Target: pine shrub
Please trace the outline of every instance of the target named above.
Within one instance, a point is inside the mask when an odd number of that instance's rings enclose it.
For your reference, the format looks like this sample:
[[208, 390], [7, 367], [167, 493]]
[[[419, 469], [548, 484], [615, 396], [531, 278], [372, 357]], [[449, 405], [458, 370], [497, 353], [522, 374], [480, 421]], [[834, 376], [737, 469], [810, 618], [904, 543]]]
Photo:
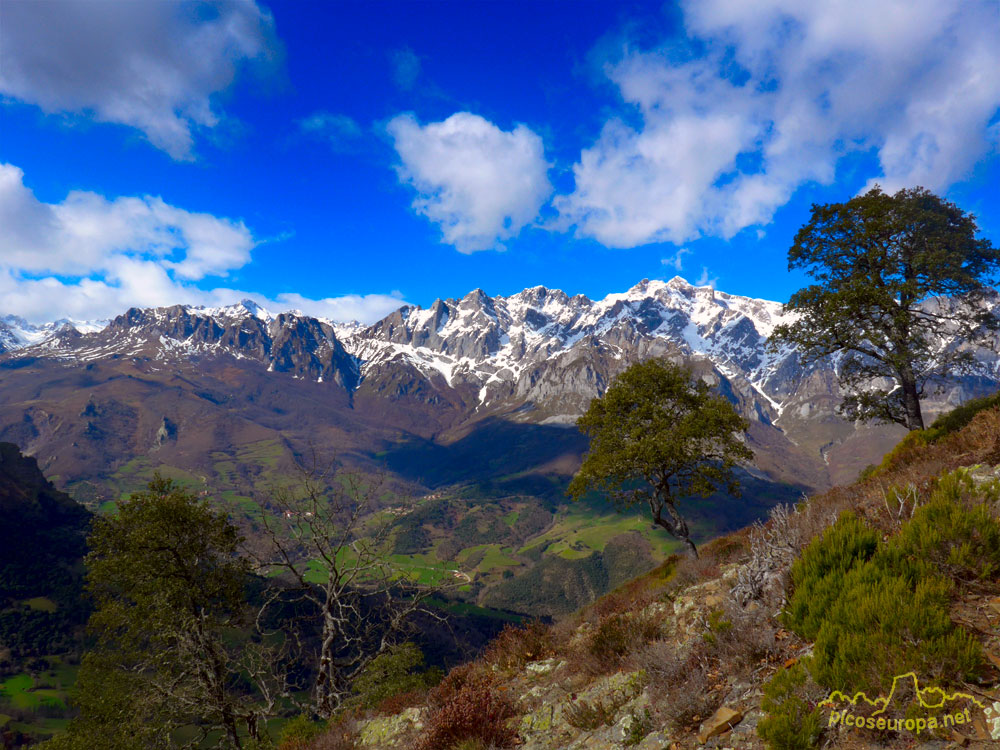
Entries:
[[803, 660], [786, 669], [779, 670], [763, 688], [764, 696], [761, 705], [765, 715], [758, 724], [757, 731], [770, 750], [808, 750], [817, 747], [822, 729], [823, 718], [817, 704], [825, 698], [827, 693], [813, 682], [807, 666], [809, 660]]
[[[815, 643], [809, 667], [813, 680], [828, 691], [885, 693], [895, 676], [913, 671], [938, 683], [953, 684], [970, 678], [982, 663], [982, 649], [974, 637], [953, 623], [948, 610], [954, 587], [950, 577], [956, 570], [979, 577], [995, 575], [1000, 559], [1000, 527], [984, 505], [971, 503], [975, 496], [995, 498], [1000, 491], [978, 488], [964, 472], [943, 476], [930, 502], [919, 508], [889, 543], [880, 544], [877, 533], [854, 515], [846, 511], [831, 528], [808, 545], [792, 568], [793, 592], [782, 618], [786, 626]], [[763, 709], [769, 715], [760, 733], [774, 748], [811, 747], [812, 726], [793, 718], [803, 710], [794, 693], [806, 677], [790, 670], [775, 677]]]
[[813, 674], [817, 682], [828, 688], [853, 693], [859, 690], [878, 693], [889, 688], [894, 676], [914, 670], [924, 677], [953, 682], [965, 677], [981, 663], [979, 647], [973, 636], [953, 625], [948, 610], [950, 583], [942, 577], [911, 567], [900, 573], [898, 557], [880, 555], [846, 573], [841, 595], [832, 603], [815, 639]]
[[827, 613], [841, 595], [846, 573], [858, 563], [871, 559], [878, 547], [878, 534], [850, 511], [844, 511], [835, 524], [805, 547], [800, 558], [793, 563], [791, 573], [793, 594], [782, 617], [784, 625], [808, 640], [815, 639]]
[[940, 478], [929, 501], [915, 511], [912, 518], [890, 544], [908, 558], [930, 562], [950, 577], [962, 581], [979, 580], [996, 580], [1000, 574], [1000, 524], [993, 516], [987, 503], [996, 503], [1000, 498], [1000, 483], [993, 481], [978, 485], [967, 470], [958, 470]]

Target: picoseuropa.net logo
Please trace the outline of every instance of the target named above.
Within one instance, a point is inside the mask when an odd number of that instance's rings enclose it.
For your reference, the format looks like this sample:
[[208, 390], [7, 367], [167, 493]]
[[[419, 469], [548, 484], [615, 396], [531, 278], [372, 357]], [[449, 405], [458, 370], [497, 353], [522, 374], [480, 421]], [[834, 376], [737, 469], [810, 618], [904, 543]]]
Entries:
[[904, 732], [918, 735], [939, 730], [964, 729], [975, 732], [977, 728], [995, 740], [1000, 740], [1000, 701], [984, 702], [971, 694], [959, 692], [949, 693], [938, 687], [921, 688], [914, 671], [894, 677], [889, 696], [869, 699], [863, 691], [849, 697], [840, 691], [835, 691], [819, 705], [829, 710], [827, 726], [858, 730]]

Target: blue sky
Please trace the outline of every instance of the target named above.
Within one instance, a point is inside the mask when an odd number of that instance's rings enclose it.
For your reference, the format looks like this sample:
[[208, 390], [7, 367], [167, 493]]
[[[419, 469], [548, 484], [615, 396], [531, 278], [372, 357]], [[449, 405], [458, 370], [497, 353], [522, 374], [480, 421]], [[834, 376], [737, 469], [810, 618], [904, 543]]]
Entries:
[[405, 302], [423, 305], [477, 288], [504, 295], [538, 284], [595, 297], [625, 290], [643, 278], [682, 277], [735, 293], [784, 301], [805, 279], [786, 270], [786, 250], [813, 203], [841, 202], [877, 182], [890, 190], [923, 184], [977, 215], [983, 234], [1000, 244], [1000, 8], [994, 0], [821, 2], [710, 0], [678, 4], [597, 2], [251, 2], [191, 3], [88, 0], [7, 0], [0, 8], [0, 312], [37, 320], [108, 317], [132, 305], [223, 304], [249, 296], [273, 309], [297, 308], [327, 317], [373, 321]]

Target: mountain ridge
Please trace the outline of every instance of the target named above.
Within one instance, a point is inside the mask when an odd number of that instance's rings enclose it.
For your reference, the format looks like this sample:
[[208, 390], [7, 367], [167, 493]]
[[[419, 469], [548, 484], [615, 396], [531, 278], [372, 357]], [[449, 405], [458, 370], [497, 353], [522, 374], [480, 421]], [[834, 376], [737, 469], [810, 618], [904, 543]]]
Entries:
[[[751, 441], [761, 457], [758, 467], [783, 479], [817, 488], [848, 480], [901, 437], [900, 429], [847, 423], [835, 413], [842, 396], [836, 379], [836, 359], [804, 365], [792, 347], [769, 348], [766, 342], [777, 325], [793, 316], [781, 303], [730, 294], [675, 277], [668, 281], [644, 279], [628, 290], [596, 300], [537, 285], [508, 296], [491, 296], [476, 288], [461, 298], [439, 299], [426, 308], [406, 304], [373, 324], [339, 323], [293, 311], [274, 313], [250, 300], [215, 308], [182, 305], [154, 308], [132, 308], [104, 324], [65, 321], [33, 327], [9, 316], [0, 320], [1, 372], [47, 362], [73, 368], [112, 364], [150, 375], [232, 367], [224, 362], [240, 362], [244, 378], [280, 377], [262, 388], [282, 388], [280, 375], [340, 392], [318, 391], [312, 398], [332, 398], [396, 427], [448, 442], [492, 417], [532, 424], [570, 425], [630, 363], [662, 355], [687, 362], [697, 375], [718, 388], [751, 422]], [[930, 414], [1000, 385], [1000, 363], [995, 353], [982, 352], [991, 374], [988, 378], [956, 378], [927, 405]]]

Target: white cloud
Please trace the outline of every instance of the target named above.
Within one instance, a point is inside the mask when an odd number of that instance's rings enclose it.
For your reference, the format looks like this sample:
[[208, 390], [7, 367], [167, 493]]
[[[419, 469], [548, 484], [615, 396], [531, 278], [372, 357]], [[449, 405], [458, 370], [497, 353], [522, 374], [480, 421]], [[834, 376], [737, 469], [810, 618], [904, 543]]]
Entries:
[[3, 42], [0, 46], [0, 93], [40, 107], [47, 113], [83, 113], [97, 120], [137, 128], [154, 145], [177, 159], [193, 158], [194, 129], [216, 127], [223, 116], [212, 98], [231, 84], [240, 68], [253, 63], [260, 71], [274, 67], [281, 55], [270, 12], [250, 0], [184, 3], [161, 0], [118, 2], [111, 0], [44, 0], [0, 3], [0, 26], [3, 30]]
[[297, 294], [280, 294], [274, 301], [257, 294], [225, 287], [203, 289], [192, 282], [222, 276], [249, 263], [257, 241], [243, 222], [189, 211], [168, 204], [158, 197], [121, 197], [111, 200], [92, 192], [72, 191], [62, 203], [42, 203], [24, 183], [23, 171], [14, 165], [0, 163], [0, 310], [0, 314], [17, 314], [36, 323], [64, 318], [93, 319], [112, 317], [129, 308], [183, 304], [222, 305], [250, 298], [275, 311], [294, 308], [337, 320], [356, 319], [371, 323], [405, 303], [401, 295], [358, 295], [312, 300]]
[[989, 1], [889, 0], [885, 2], [768, 0], [754, 4], [728, 0], [691, 0], [684, 5], [687, 42], [705, 52], [696, 60], [676, 43], [649, 52], [626, 48], [619, 60], [605, 68], [624, 99], [641, 116], [638, 128], [613, 118], [575, 166], [576, 190], [553, 201], [565, 221], [576, 224], [577, 232], [618, 248], [665, 240], [680, 243], [706, 234], [728, 238], [745, 227], [766, 224], [798, 187], [810, 181], [830, 184], [844, 155], [875, 153], [881, 169], [869, 176], [889, 190], [919, 184], [939, 192], [968, 174], [975, 163], [996, 149], [998, 129], [988, 127], [1000, 107], [1000, 15]]
[[304, 133], [319, 137], [327, 140], [331, 148], [336, 151], [346, 151], [362, 134], [362, 129], [354, 119], [347, 115], [321, 111], [299, 121], [299, 128]]
[[396, 292], [392, 294], [345, 295], [340, 297], [317, 299], [310, 299], [294, 293], [279, 294], [274, 303], [264, 303], [283, 309], [297, 309], [309, 315], [339, 321], [348, 321], [355, 320], [369, 324], [377, 321], [406, 304], [401, 294]]
[[541, 138], [524, 125], [518, 125], [510, 132], [503, 131], [482, 117], [461, 111], [443, 121], [422, 126], [411, 115], [398, 115], [386, 126], [402, 162], [398, 170], [400, 179], [414, 187], [418, 194], [412, 205], [415, 210], [440, 226], [445, 240], [463, 253], [497, 247], [500, 241], [517, 235], [522, 228], [535, 220], [541, 207], [552, 191]]
[[421, 71], [421, 60], [410, 48], [403, 48], [390, 53], [390, 60], [392, 67], [394, 81], [399, 88], [406, 91], [412, 90]]
[[682, 271], [682, 262], [683, 256], [692, 252], [690, 249], [682, 247], [678, 249], [674, 255], [666, 258], [661, 259], [661, 264], [668, 267], [672, 267], [675, 271], [680, 272]]
[[718, 280], [718, 276], [711, 276], [707, 267], [703, 266], [701, 274], [695, 284], [697, 287], [708, 286], [715, 290]]
[[140, 259], [155, 259], [160, 266], [171, 270], [178, 278], [196, 280], [209, 275], [221, 275], [248, 262], [255, 241], [244, 223], [200, 213], [193, 213], [168, 205], [159, 197], [122, 197], [111, 201], [93, 192], [73, 191], [62, 203], [50, 204], [39, 201], [24, 183], [22, 170], [10, 164], [0, 164], [0, 223], [6, 229], [0, 237], [0, 265], [32, 273], [53, 273], [59, 275], [84, 275], [95, 271], [113, 272], [124, 256]]

